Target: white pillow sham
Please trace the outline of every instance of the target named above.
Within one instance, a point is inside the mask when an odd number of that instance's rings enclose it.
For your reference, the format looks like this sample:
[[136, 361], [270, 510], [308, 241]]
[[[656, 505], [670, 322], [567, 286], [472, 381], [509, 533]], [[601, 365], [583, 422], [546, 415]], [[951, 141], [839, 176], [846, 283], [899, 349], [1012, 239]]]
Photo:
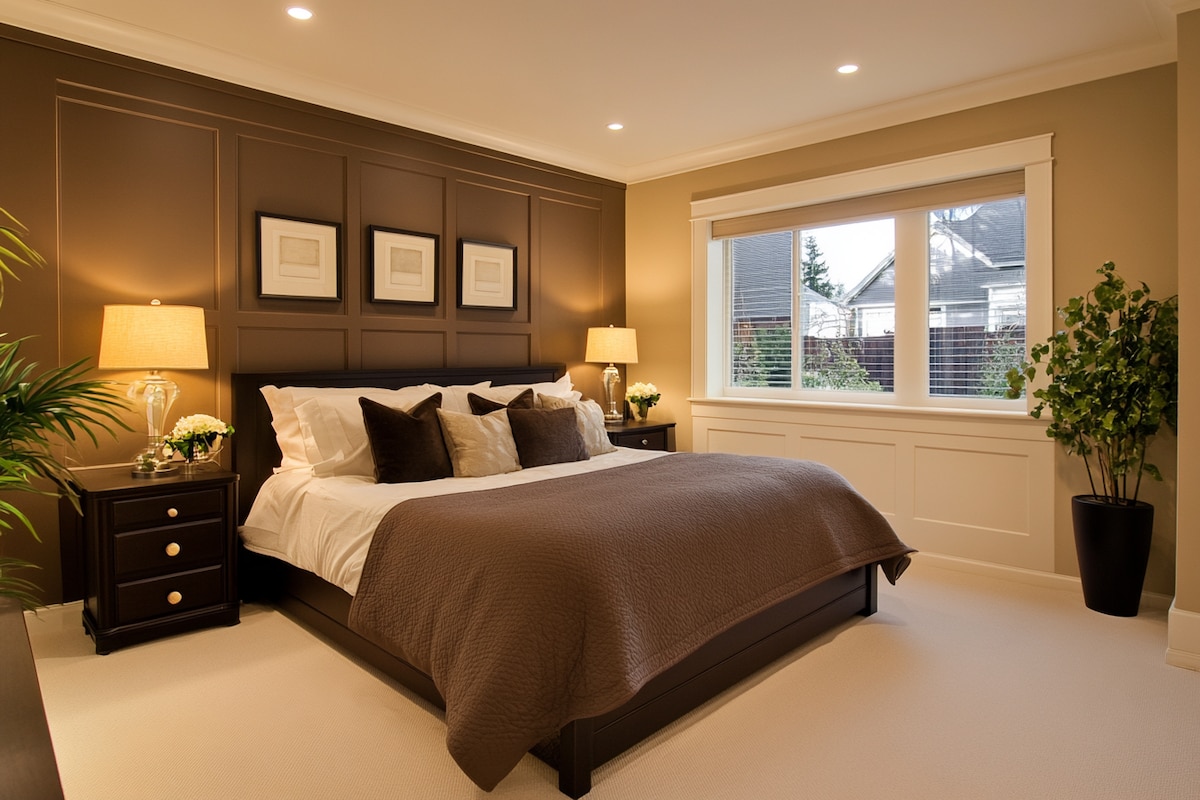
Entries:
[[428, 392], [426, 396], [439, 391], [442, 395], [441, 408], [452, 412], [470, 414], [471, 410], [467, 398], [468, 393], [474, 393], [478, 394], [488, 389], [491, 385], [490, 380], [470, 385], [461, 385], [441, 386], [433, 384], [424, 384], [420, 387]]
[[341, 396], [356, 398], [366, 392], [375, 393], [386, 393], [391, 390], [368, 387], [279, 387], [271, 385], [259, 388], [272, 415], [272, 423], [282, 455], [281, 463], [276, 472], [307, 468], [311, 466], [295, 408], [307, 400], [318, 397], [329, 398]]
[[[372, 387], [301, 387], [268, 385], [259, 388], [272, 415], [272, 424], [282, 456], [281, 463], [274, 471], [279, 472], [300, 469], [310, 469], [315, 462], [309, 460], [312, 452], [320, 462], [327, 457], [318, 454], [327, 450], [332, 454], [341, 446], [321, 436], [329, 427], [311, 413], [306, 419], [309, 442], [302, 431], [296, 409], [300, 405], [315, 398], [329, 400], [348, 397], [359, 416], [357, 424], [362, 430], [362, 437], [365, 442], [365, 428], [361, 421], [361, 410], [357, 404], [357, 397], [364, 396], [381, 403], [395, 407], [411, 406], [437, 391], [443, 391], [443, 404], [446, 396], [444, 388], [427, 384], [420, 387], [405, 387], [395, 390]], [[491, 382], [484, 382], [468, 387], [461, 387], [462, 406], [469, 412], [466, 397], [466, 391], [486, 388]], [[388, 400], [397, 397], [397, 393], [405, 393], [405, 400]], [[315, 430], [320, 442], [311, 441]], [[408, 400], [412, 396], [416, 396], [415, 400]]]
[[563, 377], [553, 382], [545, 382], [533, 384], [509, 384], [491, 387], [486, 389], [472, 392], [479, 396], [497, 402], [506, 404], [526, 390], [533, 389], [536, 395], [542, 395], [580, 401], [582, 394], [575, 390], [568, 371]]
[[[472, 393], [505, 404], [530, 387], [540, 396], [576, 402], [582, 399], [581, 393], [574, 390], [569, 372], [557, 381], [492, 387], [490, 380], [468, 385], [443, 386], [428, 384], [391, 390], [374, 387], [291, 387], [263, 386], [261, 391], [272, 414], [272, 423], [282, 455], [281, 463], [276, 472], [309, 468], [316, 477], [356, 475], [371, 477], [374, 473], [374, 462], [357, 398], [366, 397], [390, 407], [407, 410], [434, 393], [442, 393], [441, 411], [473, 417], [467, 396]], [[595, 428], [581, 431], [590, 454], [610, 451], [601, 447], [608, 441], [603, 429], [603, 414], [599, 412], [599, 440]], [[494, 468], [475, 463], [473, 443], [467, 443], [468, 472]], [[520, 469], [506, 417], [503, 424], [508, 437], [497, 446], [510, 445], [515, 468]], [[577, 407], [577, 415], [586, 413]]]
[[425, 387], [416, 386], [393, 390], [361, 389], [355, 394], [312, 397], [296, 406], [295, 410], [304, 444], [306, 456], [315, 477], [350, 476], [374, 477], [374, 461], [358, 397], [365, 397], [388, 407], [406, 411], [432, 395]]

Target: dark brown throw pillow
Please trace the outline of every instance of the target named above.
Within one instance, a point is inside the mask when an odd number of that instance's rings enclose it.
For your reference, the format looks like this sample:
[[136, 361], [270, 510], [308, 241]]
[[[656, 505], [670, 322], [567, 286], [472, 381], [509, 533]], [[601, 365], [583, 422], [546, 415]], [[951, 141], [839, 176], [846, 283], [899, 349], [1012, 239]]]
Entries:
[[406, 411], [389, 407], [364, 397], [358, 398], [375, 466], [376, 483], [399, 483], [427, 481], [453, 476], [453, 467], [445, 445], [437, 413], [442, 397], [440, 393], [435, 393]]
[[523, 391], [506, 404], [483, 397], [473, 393], [468, 393], [467, 398], [472, 412], [476, 415], [482, 415], [502, 409], [535, 409], [535, 391], [531, 388]]
[[516, 446], [521, 466], [527, 468], [550, 464], [587, 460], [590, 456], [578, 428], [574, 408], [548, 409], [533, 409], [509, 408], [507, 413], [510, 427]]

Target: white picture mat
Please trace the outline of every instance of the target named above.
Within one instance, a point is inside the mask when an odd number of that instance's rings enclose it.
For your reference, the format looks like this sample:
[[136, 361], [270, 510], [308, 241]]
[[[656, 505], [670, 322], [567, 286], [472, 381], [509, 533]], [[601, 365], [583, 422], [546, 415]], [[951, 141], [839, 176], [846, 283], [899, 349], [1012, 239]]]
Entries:
[[431, 304], [437, 301], [437, 238], [433, 236], [372, 228], [373, 274], [372, 300]]
[[463, 241], [461, 245], [460, 296], [459, 305], [464, 307], [515, 308], [515, 247], [504, 245], [493, 245]]
[[338, 269], [338, 225], [259, 215], [260, 255], [260, 296], [268, 297], [338, 299], [340, 295]]

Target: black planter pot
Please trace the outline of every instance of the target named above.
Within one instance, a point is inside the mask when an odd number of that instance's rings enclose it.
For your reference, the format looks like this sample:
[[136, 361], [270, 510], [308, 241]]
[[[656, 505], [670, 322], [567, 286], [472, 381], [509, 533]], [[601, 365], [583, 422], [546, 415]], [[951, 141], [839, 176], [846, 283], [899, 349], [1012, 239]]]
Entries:
[[1073, 527], [1085, 604], [1089, 609], [1115, 616], [1137, 616], [1151, 545], [1154, 509], [1151, 504], [1139, 501], [1132, 505], [1112, 504], [1090, 494], [1072, 497]]

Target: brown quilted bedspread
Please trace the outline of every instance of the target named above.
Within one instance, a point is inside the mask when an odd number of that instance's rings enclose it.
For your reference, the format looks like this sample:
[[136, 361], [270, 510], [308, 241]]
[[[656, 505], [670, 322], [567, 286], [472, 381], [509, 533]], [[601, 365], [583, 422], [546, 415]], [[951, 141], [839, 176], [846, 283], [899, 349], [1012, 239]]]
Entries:
[[410, 500], [392, 509], [378, 525], [350, 613], [350, 627], [429, 674], [445, 699], [449, 751], [467, 775], [484, 790], [493, 788], [531, 747], [574, 719], [596, 716], [624, 703], [647, 681], [728, 627], [822, 580], [872, 562], [880, 562], [893, 583], [913, 551], [900, 542], [884, 518], [835, 472], [809, 461], [683, 453], [623, 467], [483, 492]]

